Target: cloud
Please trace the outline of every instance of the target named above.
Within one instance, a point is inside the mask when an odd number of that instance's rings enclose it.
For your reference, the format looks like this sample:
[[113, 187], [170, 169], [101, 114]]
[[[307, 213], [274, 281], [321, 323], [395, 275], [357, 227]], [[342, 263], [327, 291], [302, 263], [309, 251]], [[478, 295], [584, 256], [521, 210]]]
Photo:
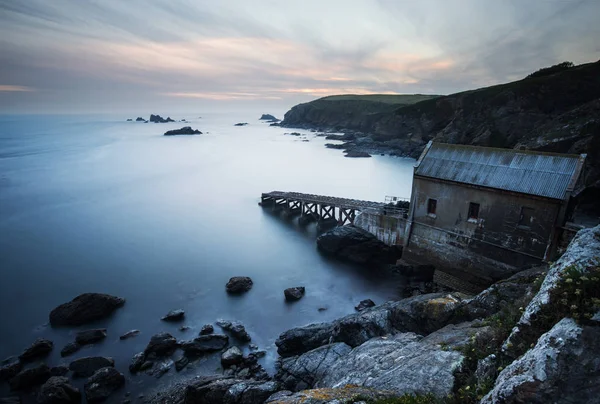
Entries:
[[24, 86], [12, 85], [0, 85], [0, 92], [31, 92], [35, 91], [33, 88]]

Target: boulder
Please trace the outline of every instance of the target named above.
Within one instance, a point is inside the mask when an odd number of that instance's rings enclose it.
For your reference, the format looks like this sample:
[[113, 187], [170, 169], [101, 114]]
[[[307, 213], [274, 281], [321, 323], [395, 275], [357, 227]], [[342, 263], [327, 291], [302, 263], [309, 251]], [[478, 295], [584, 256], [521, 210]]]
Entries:
[[106, 367], [95, 372], [86, 382], [84, 388], [86, 398], [89, 404], [90, 403], [102, 402], [108, 399], [111, 394], [121, 388], [125, 383], [125, 376], [112, 367]]
[[40, 404], [76, 404], [80, 403], [82, 397], [80, 391], [69, 383], [68, 377], [55, 376], [48, 379], [42, 386], [37, 397], [37, 402]]
[[35, 367], [23, 370], [9, 380], [10, 389], [14, 391], [19, 390], [25, 390], [44, 383], [51, 377], [50, 368], [45, 364], [40, 364]]
[[572, 318], [564, 318], [549, 331], [540, 337], [535, 346], [500, 372], [493, 388], [480, 402], [484, 404], [492, 404], [529, 403], [534, 404], [551, 403], [597, 403], [600, 396], [600, 340], [600, 326], [580, 326]]
[[339, 257], [341, 259], [360, 264], [377, 265], [390, 264], [395, 262], [401, 256], [401, 250], [396, 247], [391, 247], [382, 242], [374, 235], [360, 228], [350, 225], [339, 226], [321, 235], [317, 238], [317, 245], [320, 251]]
[[189, 135], [195, 135], [202, 134], [202, 132], [201, 131], [192, 129], [190, 126], [186, 126], [179, 129], [171, 130], [168, 131], [164, 133], [164, 136]]
[[200, 335], [208, 335], [213, 333], [214, 331], [214, 327], [210, 324], [206, 324], [201, 328]]
[[232, 323], [233, 322], [222, 319], [218, 319], [216, 322], [216, 324], [224, 330], [230, 330], [232, 326]]
[[167, 356], [173, 353], [178, 346], [177, 340], [170, 334], [165, 332], [161, 332], [151, 337], [151, 339], [146, 347], [144, 351], [145, 355], [153, 354], [157, 356]]
[[284, 357], [298, 355], [329, 343], [330, 338], [334, 328], [334, 323], [321, 323], [319, 324], [313, 324], [288, 330], [281, 334], [275, 343], [278, 348], [278, 354]]
[[77, 342], [71, 342], [66, 345], [63, 348], [60, 353], [61, 357], [65, 357], [70, 355], [78, 351], [81, 347]]
[[95, 343], [100, 341], [106, 338], [107, 334], [106, 329], [91, 329], [83, 331], [77, 333], [76, 336], [75, 342], [80, 345], [86, 345]]
[[345, 156], [345, 157], [354, 158], [367, 158], [372, 156], [368, 153], [363, 151], [353, 150], [347, 150]]
[[189, 362], [189, 358], [184, 355], [183, 355], [175, 361], [175, 367], [177, 372], [178, 372], [182, 370], [187, 366]]
[[86, 293], [76, 297], [72, 301], [63, 304], [52, 310], [49, 316], [51, 326], [72, 326], [81, 325], [108, 317], [118, 308], [124, 305], [125, 299], [105, 294], [93, 293]]
[[349, 385], [338, 388], [323, 388], [306, 390], [295, 393], [286, 390], [280, 391], [274, 394], [265, 401], [265, 404], [349, 404], [385, 402], [388, 398], [390, 403], [394, 402], [393, 400], [397, 395], [388, 391], [384, 391], [358, 386]]
[[70, 363], [69, 368], [73, 373], [73, 377], [89, 377], [93, 375], [96, 371], [102, 368], [109, 367], [114, 367], [114, 360], [111, 358], [97, 356], [95, 357], [85, 357], [77, 359]]
[[18, 374], [22, 370], [23, 366], [22, 362], [18, 360], [11, 360], [4, 363], [0, 368], [0, 381], [8, 380]]
[[53, 347], [53, 342], [49, 340], [41, 338], [39, 338], [33, 342], [31, 346], [24, 350], [24, 351], [20, 356], [19, 354], [19, 359], [24, 362], [28, 362], [48, 355], [52, 351]]
[[185, 314], [184, 310], [180, 309], [176, 310], [171, 311], [161, 318], [162, 321], [171, 322], [183, 321]]
[[245, 342], [249, 342], [251, 341], [251, 337], [250, 337], [242, 323], [238, 322], [233, 322], [230, 329], [229, 330], [233, 336], [235, 338], [240, 341]]
[[284, 290], [284, 294], [286, 301], [290, 302], [299, 300], [304, 296], [305, 292], [305, 287], [291, 287], [293, 288], [288, 288]]
[[121, 340], [125, 340], [136, 336], [141, 332], [138, 330], [134, 330], [136, 329], [125, 332], [127, 333], [122, 334], [119, 338]]
[[374, 307], [376, 304], [370, 299], [366, 299], [361, 301], [360, 301], [358, 305], [356, 307], [355, 305], [355, 310], [359, 311], [359, 312], [364, 310], [368, 308]]
[[185, 394], [185, 404], [191, 404], [195, 403], [212, 404], [262, 404], [273, 394], [279, 390], [279, 384], [272, 381], [262, 382], [245, 380], [227, 377], [205, 377], [187, 387]]
[[226, 286], [226, 290], [228, 293], [237, 294], [246, 292], [250, 290], [253, 286], [253, 282], [251, 278], [247, 277], [231, 277]]
[[212, 352], [221, 350], [228, 345], [229, 338], [225, 335], [215, 334], [210, 335], [206, 335], [200, 336], [196, 338], [191, 341], [186, 341], [181, 343], [181, 349], [185, 352], [186, 356], [194, 356], [203, 354], [208, 352]]
[[141, 369], [143, 365], [146, 361], [146, 356], [144, 352], [139, 352], [133, 356], [132, 360], [129, 366], [129, 369], [131, 373], [135, 373], [143, 369]]
[[224, 368], [229, 367], [233, 365], [237, 365], [242, 362], [243, 358], [243, 354], [241, 350], [236, 346], [232, 346], [223, 353], [221, 357], [221, 363]]

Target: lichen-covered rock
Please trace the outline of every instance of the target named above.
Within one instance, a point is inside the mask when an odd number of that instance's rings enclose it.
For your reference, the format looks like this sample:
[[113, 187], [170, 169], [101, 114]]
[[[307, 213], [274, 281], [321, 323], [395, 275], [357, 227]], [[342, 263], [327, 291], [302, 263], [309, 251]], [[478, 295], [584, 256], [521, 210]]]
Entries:
[[600, 326], [579, 326], [573, 319], [565, 318], [556, 324], [551, 330], [540, 337], [535, 346], [504, 369], [497, 377], [494, 388], [481, 400], [482, 404], [506, 404], [529, 403], [533, 404], [554, 403], [600, 403]]
[[49, 378], [41, 388], [38, 394], [37, 402], [40, 404], [77, 404], [81, 402], [81, 392], [70, 384], [68, 378], [59, 376]]
[[322, 388], [307, 390], [295, 393], [283, 391], [273, 394], [264, 404], [352, 404], [362, 402], [375, 402], [396, 397], [395, 393], [387, 391], [383, 391], [359, 386], [349, 385], [338, 388]]
[[50, 368], [45, 364], [39, 364], [38, 366], [31, 368], [23, 370], [9, 380], [10, 389], [14, 391], [19, 390], [23, 390], [28, 389], [41, 384], [45, 383], [51, 376]]
[[96, 371], [102, 368], [114, 366], [114, 360], [111, 358], [97, 356], [95, 357], [85, 357], [77, 359], [70, 363], [69, 368], [73, 373], [73, 377], [89, 377], [93, 375]]
[[47, 355], [53, 350], [53, 342], [49, 340], [43, 338], [39, 338], [33, 342], [31, 346], [24, 350], [24, 351], [19, 357], [20, 361], [27, 362]]
[[97, 320], [105, 318], [112, 314], [116, 309], [124, 305], [125, 299], [105, 294], [93, 293], [86, 293], [76, 297], [71, 301], [63, 304], [52, 310], [49, 316], [51, 326], [61, 326], [82, 325]]
[[278, 383], [270, 381], [264, 382], [244, 380], [227, 377], [206, 377], [187, 386], [185, 394], [185, 404], [203, 403], [204, 404], [261, 404], [279, 389]]
[[86, 398], [89, 403], [103, 402], [108, 399], [111, 394], [121, 388], [125, 383], [125, 376], [112, 367], [107, 367], [97, 370], [86, 382], [84, 388]]

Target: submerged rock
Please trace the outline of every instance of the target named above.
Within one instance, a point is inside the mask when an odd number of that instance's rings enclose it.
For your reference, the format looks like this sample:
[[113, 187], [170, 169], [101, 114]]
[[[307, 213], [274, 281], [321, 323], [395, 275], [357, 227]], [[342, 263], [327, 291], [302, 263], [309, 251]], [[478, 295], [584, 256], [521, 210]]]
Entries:
[[201, 131], [192, 129], [190, 126], [186, 126], [179, 129], [171, 130], [168, 131], [164, 133], [164, 136], [187, 135], [195, 135], [202, 134], [202, 132]]
[[171, 311], [161, 318], [162, 321], [171, 322], [182, 321], [184, 318], [185, 314], [184, 310], [180, 309], [176, 310]]
[[123, 334], [118, 338], [121, 340], [125, 340], [136, 336], [139, 335], [140, 331], [135, 329], [133, 330], [131, 330]]
[[89, 330], [81, 331], [76, 334], [76, 343], [80, 345], [86, 345], [95, 343], [100, 341], [106, 338], [107, 334], [106, 329], [91, 329]]
[[227, 320], [222, 319], [218, 319], [216, 322], [216, 324], [224, 330], [230, 330], [232, 326], [232, 322]]
[[89, 403], [101, 402], [107, 400], [111, 394], [121, 388], [125, 383], [125, 376], [112, 367], [106, 367], [95, 372], [86, 382], [84, 388], [86, 398]]
[[91, 376], [98, 370], [102, 368], [109, 367], [114, 367], [114, 360], [111, 358], [97, 356], [95, 357], [85, 357], [77, 359], [70, 363], [69, 368], [73, 373], [73, 377], [87, 377]]
[[250, 290], [253, 286], [253, 282], [251, 278], [247, 277], [231, 277], [226, 286], [226, 290], [228, 293], [237, 294], [246, 292]]
[[26, 362], [31, 361], [38, 358], [46, 356], [52, 351], [53, 347], [53, 342], [49, 340], [41, 338], [39, 338], [33, 342], [31, 346], [24, 350], [24, 351], [19, 357], [20, 361]]
[[37, 397], [37, 402], [40, 404], [76, 404], [80, 403], [82, 397], [80, 391], [69, 383], [69, 379], [65, 377], [57, 376], [50, 378], [43, 384]]
[[50, 368], [50, 372], [52, 376], [65, 376], [69, 371], [69, 370], [68, 366], [63, 365], [60, 365]]
[[40, 364], [35, 367], [23, 370], [9, 380], [10, 389], [14, 391], [19, 390], [23, 390], [28, 389], [41, 384], [45, 383], [51, 376], [50, 368], [45, 364]]
[[76, 342], [71, 342], [66, 345], [63, 348], [60, 353], [61, 357], [65, 357], [70, 355], [80, 350], [81, 346]]
[[305, 287], [295, 287], [291, 288], [288, 288], [284, 290], [284, 294], [286, 301], [295, 301], [299, 300], [304, 296], [305, 292]]
[[105, 294], [93, 293], [86, 293], [76, 297], [72, 301], [63, 304], [52, 310], [49, 316], [51, 326], [62, 326], [81, 325], [108, 317], [118, 308], [124, 305], [125, 299]]
[[355, 310], [359, 311], [359, 312], [364, 310], [368, 308], [374, 307], [376, 304], [370, 299], [364, 299], [366, 300], [362, 300], [356, 307], [355, 305]]

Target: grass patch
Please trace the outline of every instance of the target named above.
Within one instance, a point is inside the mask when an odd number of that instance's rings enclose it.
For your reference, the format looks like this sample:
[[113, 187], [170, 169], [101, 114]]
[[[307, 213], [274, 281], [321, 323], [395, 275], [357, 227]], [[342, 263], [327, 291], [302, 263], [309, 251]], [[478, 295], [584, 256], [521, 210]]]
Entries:
[[423, 395], [419, 395], [405, 394], [405, 395], [398, 397], [384, 399], [368, 402], [371, 404], [443, 404], [443, 400], [441, 400], [430, 394]]

